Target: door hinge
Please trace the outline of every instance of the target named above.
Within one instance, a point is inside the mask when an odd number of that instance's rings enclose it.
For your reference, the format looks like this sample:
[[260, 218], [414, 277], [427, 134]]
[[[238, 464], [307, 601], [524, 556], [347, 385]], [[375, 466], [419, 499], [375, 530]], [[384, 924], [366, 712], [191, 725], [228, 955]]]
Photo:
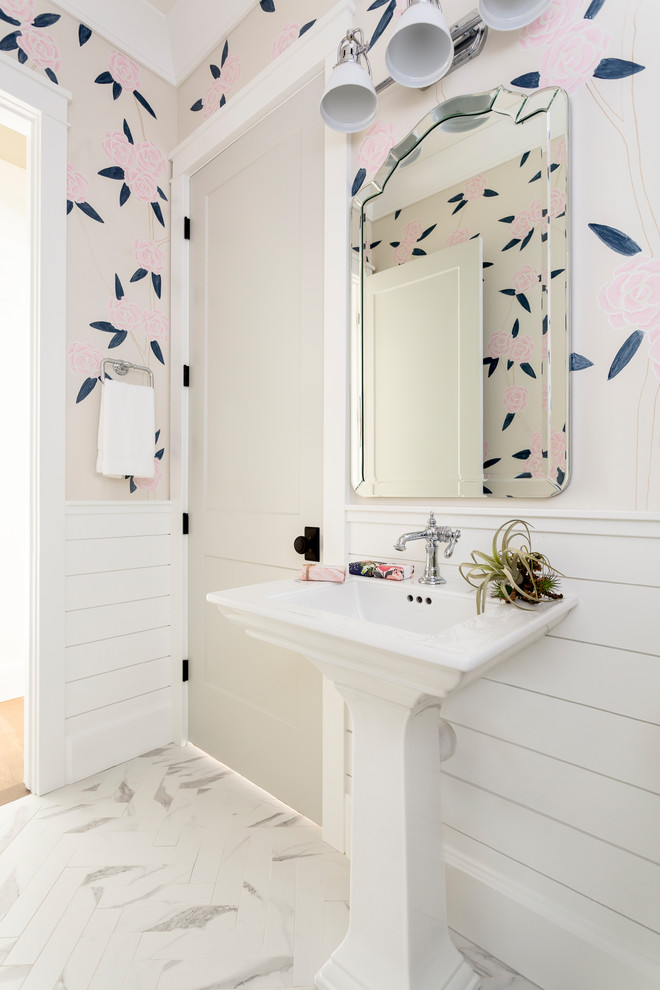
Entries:
[[189, 387], [190, 381], [190, 370], [189, 365], [185, 364], [183, 366], [183, 387]]
[[182, 681], [186, 683], [189, 679], [189, 663], [188, 659], [182, 659]]
[[190, 240], [191, 236], [191, 221], [189, 217], [184, 217], [184, 240]]
[[185, 511], [182, 515], [182, 531], [183, 535], [189, 535], [189, 514]]

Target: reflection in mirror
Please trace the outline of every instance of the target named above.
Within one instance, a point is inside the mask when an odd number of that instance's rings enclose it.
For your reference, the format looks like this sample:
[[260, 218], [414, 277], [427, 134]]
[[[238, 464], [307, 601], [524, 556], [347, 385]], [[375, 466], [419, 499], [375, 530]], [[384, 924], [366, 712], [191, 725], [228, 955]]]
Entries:
[[435, 108], [392, 152], [374, 180], [355, 197], [352, 215], [353, 295], [353, 484], [359, 495], [402, 497], [501, 496], [542, 497], [559, 493], [568, 482], [567, 169], [567, 100], [563, 90], [549, 89], [527, 96], [500, 88], [488, 93], [455, 98]]

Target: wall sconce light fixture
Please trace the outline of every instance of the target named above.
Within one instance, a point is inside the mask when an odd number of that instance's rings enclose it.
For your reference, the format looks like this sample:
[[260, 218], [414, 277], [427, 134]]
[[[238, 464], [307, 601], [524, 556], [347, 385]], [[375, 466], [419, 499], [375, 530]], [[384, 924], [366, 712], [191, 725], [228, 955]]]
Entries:
[[[479, 55], [484, 46], [489, 27], [499, 31], [516, 30], [536, 20], [550, 4], [552, 0], [479, 0], [479, 6], [449, 28], [440, 7], [439, 0], [408, 0], [408, 6], [402, 15], [387, 46], [385, 57], [390, 76], [375, 88], [367, 55], [368, 48], [361, 28], [349, 29], [339, 45], [337, 61], [322, 97], [320, 111], [326, 124], [335, 130], [350, 133], [362, 130], [375, 121], [378, 113], [378, 93], [396, 81], [407, 87], [418, 88], [427, 87]], [[366, 67], [359, 62], [363, 57]]]

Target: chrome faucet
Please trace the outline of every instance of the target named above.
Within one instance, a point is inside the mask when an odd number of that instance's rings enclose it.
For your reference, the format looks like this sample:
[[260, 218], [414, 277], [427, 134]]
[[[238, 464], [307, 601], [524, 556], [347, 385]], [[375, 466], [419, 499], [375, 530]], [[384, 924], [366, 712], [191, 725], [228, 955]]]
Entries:
[[437, 527], [433, 511], [431, 512], [425, 530], [403, 534], [394, 545], [395, 549], [401, 551], [405, 549], [407, 542], [421, 539], [425, 539], [426, 559], [424, 572], [418, 583], [432, 585], [440, 585], [446, 583], [439, 570], [439, 548], [441, 543], [449, 543], [444, 552], [445, 558], [451, 558], [460, 535], [460, 530], [453, 530], [447, 527]]

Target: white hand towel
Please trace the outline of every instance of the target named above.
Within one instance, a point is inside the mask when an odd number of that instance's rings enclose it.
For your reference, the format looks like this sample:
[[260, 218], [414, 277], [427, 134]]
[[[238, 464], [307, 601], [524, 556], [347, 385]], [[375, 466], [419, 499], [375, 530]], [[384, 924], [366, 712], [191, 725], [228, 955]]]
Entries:
[[154, 391], [150, 386], [134, 385], [107, 378], [102, 385], [98, 440], [97, 472], [109, 477], [133, 476], [143, 478], [153, 478], [155, 473], [154, 461], [155, 431]]

